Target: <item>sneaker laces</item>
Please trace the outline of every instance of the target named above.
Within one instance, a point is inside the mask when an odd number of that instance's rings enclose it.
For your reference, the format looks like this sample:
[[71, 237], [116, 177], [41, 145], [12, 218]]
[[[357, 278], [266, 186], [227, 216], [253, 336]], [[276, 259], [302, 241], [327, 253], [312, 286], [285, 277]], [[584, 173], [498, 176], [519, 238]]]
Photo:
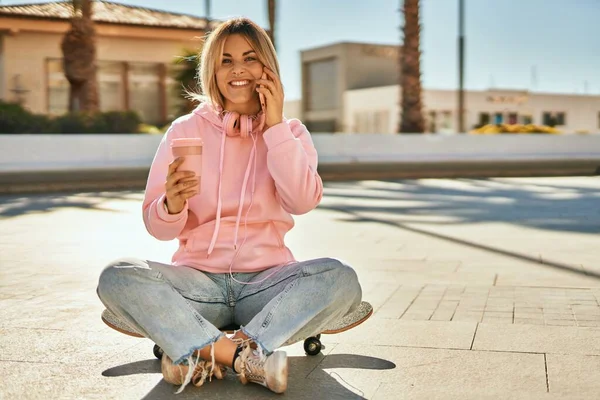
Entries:
[[[163, 353], [162, 366], [163, 376], [167, 382], [181, 386], [177, 393], [181, 393], [188, 383], [192, 383], [194, 386], [199, 387], [203, 385], [207, 379], [211, 382], [213, 376], [219, 379], [223, 379], [226, 373], [226, 369], [220, 364], [204, 360], [194, 355], [190, 357], [191, 365], [175, 365], [167, 355]], [[190, 374], [190, 368], [194, 369]]]
[[238, 374], [240, 381], [244, 384], [251, 382], [257, 383], [264, 386], [267, 386], [266, 379], [266, 375], [264, 369], [264, 364], [266, 360], [266, 356], [261, 351], [252, 349], [250, 345], [249, 341], [245, 341], [243, 349], [239, 356], [239, 374]]

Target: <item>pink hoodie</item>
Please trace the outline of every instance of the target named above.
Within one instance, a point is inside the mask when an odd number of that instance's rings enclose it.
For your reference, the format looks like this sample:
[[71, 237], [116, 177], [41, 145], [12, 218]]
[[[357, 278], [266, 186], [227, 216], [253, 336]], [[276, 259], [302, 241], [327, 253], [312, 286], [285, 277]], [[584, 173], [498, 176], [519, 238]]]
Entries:
[[[143, 205], [143, 219], [148, 232], [157, 239], [165, 241], [179, 239], [179, 247], [172, 257], [173, 265], [186, 265], [203, 271], [219, 273], [236, 272], [254, 272], [295, 261], [293, 254], [284, 243], [285, 234], [295, 225], [291, 214], [301, 215], [313, 209], [321, 202], [323, 188], [322, 181], [317, 172], [317, 154], [310, 135], [305, 126], [297, 119], [286, 120], [251, 138], [232, 137], [225, 135], [222, 119], [211, 105], [203, 103], [192, 112], [175, 120], [162, 139], [150, 169]], [[200, 193], [187, 201], [183, 211], [172, 216], [164, 209], [166, 177], [169, 165], [173, 160], [169, 144], [173, 138], [200, 137], [204, 142]]]

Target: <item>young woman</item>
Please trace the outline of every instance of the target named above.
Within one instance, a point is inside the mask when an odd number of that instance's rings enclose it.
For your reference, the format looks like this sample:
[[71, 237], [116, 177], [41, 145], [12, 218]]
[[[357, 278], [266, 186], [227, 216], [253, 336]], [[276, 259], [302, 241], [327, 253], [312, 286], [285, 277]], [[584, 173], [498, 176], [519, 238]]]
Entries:
[[[143, 204], [143, 219], [149, 233], [162, 242], [178, 238], [179, 246], [169, 265], [139, 259], [119, 259], [106, 267], [99, 278], [98, 295], [108, 309], [163, 348], [162, 370], [165, 380], [181, 386], [179, 392], [190, 382], [198, 386], [210, 377], [222, 378], [226, 367], [233, 369], [243, 383], [254, 382], [280, 394], [287, 389], [287, 355], [276, 348], [317, 334], [358, 307], [362, 295], [356, 274], [352, 268], [332, 257], [298, 262], [284, 242], [285, 235], [295, 225], [291, 214], [304, 214], [315, 208], [322, 198], [323, 184], [317, 172], [317, 154], [308, 131], [299, 120], [283, 118], [284, 94], [275, 50], [264, 30], [247, 18], [237, 18], [225, 22], [209, 35], [203, 48], [199, 73], [204, 97], [193, 112], [176, 120], [163, 137], [151, 166]], [[170, 142], [178, 138], [201, 138], [203, 143], [201, 180], [191, 172], [179, 168], [183, 159], [171, 156]], [[242, 327], [231, 339], [218, 329], [231, 324]]]

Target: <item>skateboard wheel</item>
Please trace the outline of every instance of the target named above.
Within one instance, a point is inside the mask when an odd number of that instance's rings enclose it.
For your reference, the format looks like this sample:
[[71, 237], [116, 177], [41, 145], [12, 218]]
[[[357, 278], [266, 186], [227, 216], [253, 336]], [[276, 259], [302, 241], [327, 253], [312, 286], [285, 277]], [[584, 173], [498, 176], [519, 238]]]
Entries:
[[162, 359], [163, 351], [156, 343], [153, 348], [153, 352], [156, 358], [160, 360]]
[[322, 345], [320, 341], [317, 337], [308, 337], [304, 342], [304, 348], [305, 352], [309, 355], [314, 356], [320, 353], [322, 348]]

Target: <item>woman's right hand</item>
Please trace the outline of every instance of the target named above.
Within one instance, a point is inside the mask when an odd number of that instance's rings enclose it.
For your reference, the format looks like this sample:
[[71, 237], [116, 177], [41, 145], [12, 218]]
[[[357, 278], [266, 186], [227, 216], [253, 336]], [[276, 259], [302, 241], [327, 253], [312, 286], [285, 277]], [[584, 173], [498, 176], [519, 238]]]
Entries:
[[183, 161], [185, 157], [179, 157], [169, 164], [167, 179], [165, 184], [166, 194], [166, 203], [169, 214], [177, 214], [181, 212], [185, 205], [185, 201], [198, 193], [198, 188], [194, 187], [200, 182], [193, 171], [176, 171]]

